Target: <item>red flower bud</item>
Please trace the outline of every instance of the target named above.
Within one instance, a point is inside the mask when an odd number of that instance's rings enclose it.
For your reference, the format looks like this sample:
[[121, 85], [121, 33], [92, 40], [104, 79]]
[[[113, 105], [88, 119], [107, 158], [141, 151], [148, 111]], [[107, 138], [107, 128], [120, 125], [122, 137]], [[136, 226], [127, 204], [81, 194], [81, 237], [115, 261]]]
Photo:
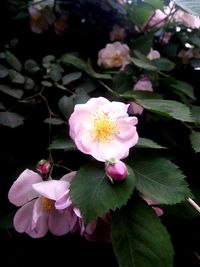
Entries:
[[40, 160], [37, 164], [36, 168], [39, 173], [42, 174], [47, 175], [49, 173], [51, 166], [50, 162], [46, 160], [42, 159], [43, 160]]

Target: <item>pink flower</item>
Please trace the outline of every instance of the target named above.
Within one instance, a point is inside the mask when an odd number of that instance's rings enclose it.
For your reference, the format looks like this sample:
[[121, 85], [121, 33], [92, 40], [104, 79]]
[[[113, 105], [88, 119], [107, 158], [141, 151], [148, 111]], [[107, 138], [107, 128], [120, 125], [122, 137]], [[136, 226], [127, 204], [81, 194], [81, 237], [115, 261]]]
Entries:
[[166, 14], [160, 10], [158, 9], [156, 10], [155, 10], [154, 14], [150, 17], [145, 26], [146, 29], [150, 28], [154, 27], [154, 26], [158, 28], [163, 27], [166, 22], [167, 16], [167, 14]]
[[123, 28], [117, 25], [114, 25], [112, 31], [111, 30], [109, 34], [110, 36], [110, 41], [112, 42], [117, 40], [118, 41], [123, 41], [125, 38], [125, 28]]
[[28, 169], [26, 169], [16, 180], [10, 189], [8, 195], [9, 201], [20, 208], [15, 215], [14, 220], [14, 226], [17, 231], [21, 233], [25, 232], [32, 237], [37, 238], [42, 237], [49, 231], [55, 235], [63, 235], [74, 230], [77, 219], [77, 217], [71, 207], [71, 203], [69, 197], [69, 187], [70, 183], [66, 180], [75, 175], [72, 172], [66, 175], [60, 180], [53, 180], [43, 181], [40, 175]]
[[151, 48], [149, 54], [148, 53], [147, 57], [149, 60], [159, 59], [160, 57], [160, 53], [158, 51]]
[[119, 160], [115, 162], [106, 162], [106, 174], [111, 180], [116, 181], [120, 181], [125, 179], [128, 173], [127, 172], [127, 168], [124, 162], [123, 162]]
[[122, 44], [118, 41], [111, 44], [107, 44], [105, 48], [99, 51], [98, 56], [98, 60], [97, 62], [99, 66], [102, 66], [106, 68], [121, 67], [122, 67], [122, 70], [126, 64], [130, 63], [130, 57], [129, 52], [130, 52], [129, 48], [126, 44]]
[[[133, 90], [136, 91], [144, 91], [153, 92], [153, 89], [152, 84], [150, 80], [147, 76], [144, 76], [140, 78], [134, 86]], [[136, 115], [137, 114], [142, 115], [142, 114], [144, 110], [144, 108], [138, 104], [134, 102], [131, 102], [130, 105], [129, 109], [129, 113], [132, 114]]]
[[183, 10], [178, 10], [174, 15], [173, 17], [175, 21], [182, 24], [186, 27], [194, 29], [196, 28], [200, 28], [200, 18], [191, 14], [181, 11]]
[[154, 201], [150, 199], [141, 193], [138, 195], [140, 195], [142, 199], [146, 201], [148, 205], [151, 205], [157, 215], [158, 216], [162, 216], [164, 212], [163, 211], [162, 209], [158, 207], [154, 207], [154, 205], [158, 205], [159, 204]]
[[71, 139], [72, 138], [81, 152], [91, 155], [96, 159], [103, 162], [113, 159], [121, 159], [127, 157], [129, 153], [129, 149], [138, 142], [138, 135], [136, 130], [137, 118], [135, 117], [129, 117], [127, 111], [129, 105], [119, 102], [111, 102], [105, 98], [101, 97], [96, 98], [92, 98], [85, 104], [77, 104], [69, 120], [70, 132]]

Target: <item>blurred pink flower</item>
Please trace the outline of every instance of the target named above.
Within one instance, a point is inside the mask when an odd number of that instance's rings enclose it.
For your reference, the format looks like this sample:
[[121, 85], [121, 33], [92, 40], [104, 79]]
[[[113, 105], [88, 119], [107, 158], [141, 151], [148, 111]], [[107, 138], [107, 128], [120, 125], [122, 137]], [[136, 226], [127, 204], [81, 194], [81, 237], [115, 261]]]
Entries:
[[148, 53], [147, 58], [150, 60], [159, 59], [160, 57], [160, 53], [156, 50], [155, 50], [152, 48], [151, 47], [149, 54]]
[[[144, 76], [140, 78], [134, 86], [133, 89], [135, 91], [144, 91], [153, 92], [153, 89], [152, 84], [148, 76]], [[136, 115], [137, 114], [142, 115], [144, 108], [138, 104], [134, 102], [131, 102], [130, 105], [129, 109], [129, 113], [132, 114]]]
[[140, 195], [142, 199], [146, 201], [148, 205], [151, 205], [157, 215], [158, 216], [162, 216], [164, 212], [163, 211], [162, 209], [158, 207], [154, 207], [154, 205], [158, 205], [159, 204], [154, 201], [145, 196], [145, 195], [141, 193], [138, 195]]
[[97, 62], [99, 66], [102, 66], [106, 68], [120, 67], [123, 69], [126, 64], [130, 63], [130, 56], [129, 52], [130, 52], [129, 48], [126, 44], [122, 44], [118, 41], [111, 44], [107, 44], [105, 48], [99, 51], [98, 56], [98, 60]]
[[121, 27], [117, 25], [114, 25], [112, 31], [111, 30], [109, 34], [110, 36], [110, 40], [111, 42], [116, 41], [123, 41], [125, 38], [126, 33], [125, 32], [125, 28]]
[[129, 149], [138, 142], [138, 135], [136, 130], [137, 118], [135, 117], [129, 117], [127, 111], [129, 105], [120, 102], [110, 101], [103, 97], [96, 98], [91, 98], [86, 104], [77, 104], [69, 120], [70, 132], [71, 139], [72, 138], [81, 152], [91, 155], [96, 159], [103, 162], [112, 159], [121, 159], [127, 157], [129, 153]]
[[74, 172], [67, 174], [60, 180], [53, 180], [43, 181], [40, 175], [28, 169], [26, 169], [17, 179], [9, 190], [8, 197], [10, 202], [21, 208], [16, 212], [14, 219], [14, 226], [17, 231], [21, 233], [25, 232], [32, 237], [37, 238], [42, 237], [49, 231], [55, 235], [62, 235], [73, 231], [77, 220], [77, 216], [71, 206], [69, 195], [69, 187], [70, 183], [66, 180], [74, 176]]
[[158, 9], [156, 10], [155, 10], [154, 14], [149, 18], [145, 25], [146, 30], [147, 29], [150, 28], [155, 27], [159, 28], [164, 26], [167, 20], [167, 14], [166, 14], [160, 10]]
[[173, 15], [173, 19], [177, 22], [180, 23], [186, 27], [194, 29], [196, 28], [200, 28], [200, 18], [191, 14], [185, 12], [181, 10], [179, 10]]

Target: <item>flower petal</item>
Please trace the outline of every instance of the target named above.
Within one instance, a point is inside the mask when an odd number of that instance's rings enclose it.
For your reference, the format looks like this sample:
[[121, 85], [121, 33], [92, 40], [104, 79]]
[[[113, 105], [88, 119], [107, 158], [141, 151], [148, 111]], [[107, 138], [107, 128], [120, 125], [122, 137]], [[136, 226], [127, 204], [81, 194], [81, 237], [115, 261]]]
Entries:
[[38, 174], [28, 169], [25, 170], [25, 171], [21, 173], [21, 174], [17, 179], [12, 186], [9, 191], [8, 196], [9, 201], [17, 206], [21, 206], [28, 202], [34, 198], [38, 197], [38, 193], [33, 190], [32, 185], [35, 183], [41, 182], [42, 180], [41, 176]]
[[61, 180], [47, 180], [49, 181], [44, 181], [40, 183], [34, 184], [33, 187], [36, 192], [41, 195], [49, 199], [55, 200], [55, 201], [57, 200], [68, 190], [69, 184], [68, 182]]
[[76, 174], [76, 171], [73, 171], [63, 176], [60, 180], [63, 180], [69, 182], [70, 184], [72, 180]]

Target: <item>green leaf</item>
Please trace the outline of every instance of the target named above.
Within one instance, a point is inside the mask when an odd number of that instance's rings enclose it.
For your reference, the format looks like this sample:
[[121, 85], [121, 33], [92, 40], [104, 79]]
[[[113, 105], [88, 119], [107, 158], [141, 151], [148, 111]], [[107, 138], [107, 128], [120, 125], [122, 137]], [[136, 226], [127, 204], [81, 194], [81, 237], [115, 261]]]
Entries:
[[163, 1], [161, 0], [144, 0], [143, 2], [147, 3], [148, 4], [154, 8], [155, 9], [162, 9], [163, 7]]
[[191, 109], [191, 112], [193, 120], [199, 124], [200, 124], [200, 107], [199, 106], [195, 106], [193, 105]]
[[17, 71], [20, 72], [22, 70], [22, 66], [20, 62], [15, 55], [14, 55], [9, 51], [7, 50], [5, 53], [6, 59], [9, 64]]
[[174, 254], [172, 245], [169, 234], [165, 228], [162, 224], [159, 217], [155, 213], [152, 208], [142, 201], [136, 201], [134, 198], [128, 205], [120, 210], [113, 212], [112, 220], [111, 233], [112, 242], [115, 254], [118, 261], [120, 267], [173, 267], [173, 256]]
[[148, 61], [143, 61], [139, 59], [135, 58], [132, 57], [131, 60], [133, 64], [140, 68], [152, 71], [157, 71], [157, 67], [152, 64], [147, 62]]
[[80, 72], [74, 72], [67, 74], [66, 75], [62, 77], [62, 81], [63, 85], [68, 85], [68, 84], [81, 78], [82, 74], [82, 72], [78, 71]]
[[87, 67], [86, 72], [93, 77], [99, 79], [107, 79], [109, 80], [113, 78], [109, 75], [111, 74], [103, 74], [95, 72], [93, 68], [92, 67], [90, 60], [88, 60], [87, 65]]
[[140, 148], [145, 148], [160, 149], [166, 149], [166, 147], [164, 147], [149, 139], [140, 137], [138, 142], [136, 146]]
[[56, 82], [60, 81], [62, 77], [62, 74], [63, 70], [59, 64], [51, 64], [50, 71], [49, 76], [50, 74], [51, 79]]
[[0, 65], [0, 78], [5, 78], [8, 74], [8, 69], [4, 66], [1, 64]]
[[175, 204], [180, 202], [190, 195], [190, 191], [188, 188], [187, 182], [185, 181], [185, 177], [182, 173], [180, 169], [175, 164], [168, 160], [164, 158], [160, 157], [144, 157], [142, 158], [135, 158], [131, 165], [134, 167], [134, 171], [137, 179], [137, 183], [136, 186], [139, 191], [149, 198], [159, 203], [166, 204]]
[[44, 64], [48, 64], [56, 60], [56, 57], [53, 55], [49, 55], [45, 56], [42, 60], [43, 65]]
[[140, 2], [137, 6], [135, 4], [132, 8], [128, 10], [130, 19], [138, 26], [141, 27], [143, 27], [150, 17], [152, 16], [155, 9], [151, 6], [145, 3]]
[[189, 13], [199, 16], [200, 14], [200, 4], [199, 0], [175, 0], [176, 4], [180, 6], [181, 8], [185, 10]]
[[21, 99], [21, 98], [23, 94], [23, 90], [19, 89], [12, 88], [6, 85], [0, 85], [0, 91], [5, 93], [6, 94], [11, 96], [17, 99]]
[[59, 110], [60, 110], [63, 115], [67, 118], [70, 118], [68, 117], [72, 114], [74, 107], [74, 95], [73, 95], [69, 97], [65, 96], [61, 97], [58, 103]]
[[139, 51], [145, 55], [149, 55], [148, 54], [153, 45], [153, 34], [151, 33], [147, 33], [149, 34], [139, 36], [138, 38], [134, 39], [134, 41], [132, 45], [132, 49], [134, 50], [138, 50]]
[[27, 77], [25, 77], [25, 80], [24, 87], [26, 90], [30, 90], [34, 88], [35, 84], [35, 83], [31, 78]]
[[14, 128], [23, 124], [25, 118], [18, 114], [13, 112], [5, 111], [7, 112], [0, 112], [0, 124], [13, 128]]
[[9, 75], [11, 82], [19, 84], [24, 84], [25, 80], [24, 76], [21, 75], [21, 74], [14, 70], [10, 69], [9, 71]]
[[86, 71], [87, 67], [87, 65], [83, 60], [72, 54], [68, 53], [64, 54], [61, 58], [61, 62], [66, 63], [64, 64], [69, 64], [75, 66], [75, 67], [84, 71]]
[[64, 123], [62, 120], [55, 118], [47, 118], [43, 121], [46, 123], [53, 125], [60, 125]]
[[66, 151], [68, 151], [77, 150], [76, 146], [72, 140], [67, 138], [67, 133], [66, 135], [62, 135], [56, 136], [52, 142], [49, 147], [50, 150], [61, 150], [59, 149]]
[[38, 64], [35, 60], [29, 59], [27, 60], [26, 61], [24, 65], [25, 70], [28, 72], [33, 74], [39, 71], [40, 69], [39, 65]]
[[142, 99], [138, 100], [138, 103], [146, 109], [153, 112], [163, 116], [176, 119], [182, 121], [192, 121], [190, 110], [187, 106], [179, 102], [172, 100], [152, 99]]
[[178, 80], [170, 78], [171, 79], [165, 79], [161, 80], [163, 81], [165, 86], [166, 86], [172, 90], [173, 90], [173, 92], [177, 93], [177, 91], [180, 95], [180, 93], [192, 99], [192, 100], [196, 100], [196, 98], [194, 94], [194, 90], [193, 86], [192, 86], [189, 84], [180, 80]]
[[91, 164], [90, 165], [84, 166], [78, 171], [76, 175], [72, 181], [71, 188], [71, 194], [72, 202], [80, 208], [84, 221], [86, 225], [96, 218], [106, 213], [110, 210], [114, 210], [121, 207], [126, 204], [132, 193], [134, 189], [135, 185], [135, 176], [131, 168], [128, 166], [128, 175], [126, 179], [120, 182], [112, 184], [106, 176], [105, 174], [104, 165]]
[[194, 129], [190, 135], [190, 139], [192, 147], [194, 150], [194, 151], [198, 153], [199, 151], [200, 153], [200, 132], [194, 131]]
[[174, 69], [175, 65], [173, 62], [166, 58], [161, 58], [153, 60], [153, 64], [156, 66], [159, 71], [170, 71]]

